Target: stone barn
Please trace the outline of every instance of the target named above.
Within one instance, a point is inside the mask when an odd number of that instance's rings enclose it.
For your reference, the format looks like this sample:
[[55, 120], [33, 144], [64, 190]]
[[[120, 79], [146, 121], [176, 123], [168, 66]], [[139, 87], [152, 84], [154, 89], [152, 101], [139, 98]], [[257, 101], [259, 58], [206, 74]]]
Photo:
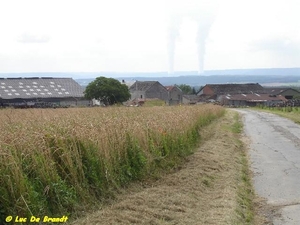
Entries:
[[182, 104], [183, 93], [181, 89], [179, 87], [175, 86], [165, 86], [166, 90], [167, 88], [168, 94], [168, 105], [175, 105]]
[[129, 89], [131, 96], [131, 100], [138, 99], [142, 100], [149, 99], [159, 99], [164, 100], [167, 104], [168, 98], [168, 92], [166, 88], [161, 84], [157, 81], [137, 81], [131, 85]]

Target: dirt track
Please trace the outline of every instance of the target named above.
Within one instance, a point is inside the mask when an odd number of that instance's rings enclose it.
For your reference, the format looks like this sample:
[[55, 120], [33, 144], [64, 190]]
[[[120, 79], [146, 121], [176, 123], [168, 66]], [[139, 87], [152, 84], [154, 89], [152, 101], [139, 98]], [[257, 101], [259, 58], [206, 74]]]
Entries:
[[235, 223], [237, 216], [235, 211], [237, 207], [237, 189], [239, 173], [241, 166], [240, 162], [241, 152], [241, 146], [235, 137], [236, 134], [229, 131], [233, 118], [233, 112], [228, 112], [225, 117], [206, 128], [202, 135], [203, 139], [207, 139], [194, 154], [187, 158], [183, 166], [170, 174], [163, 175], [159, 180], [146, 183], [134, 184], [117, 197], [117, 198], [112, 204], [104, 206], [98, 211], [88, 215], [84, 218], [74, 221], [74, 224], [185, 224], [231, 224]]

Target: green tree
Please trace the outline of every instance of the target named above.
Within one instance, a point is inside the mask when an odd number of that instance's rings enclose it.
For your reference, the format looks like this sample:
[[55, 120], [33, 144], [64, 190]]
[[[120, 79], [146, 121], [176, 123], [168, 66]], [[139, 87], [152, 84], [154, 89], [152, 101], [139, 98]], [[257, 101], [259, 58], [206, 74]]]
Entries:
[[183, 94], [192, 94], [192, 87], [188, 85], [184, 84], [180, 84], [182, 85], [176, 85], [182, 90]]
[[130, 98], [130, 93], [127, 86], [125, 84], [121, 84], [118, 80], [111, 78], [101, 77], [97, 77], [95, 80], [88, 84], [84, 93], [85, 94], [85, 98], [90, 99], [94, 99], [98, 100], [106, 105], [111, 105], [116, 103], [120, 103], [126, 101]]
[[194, 86], [192, 89], [192, 94], [196, 95], [197, 93], [196, 89], [195, 88]]

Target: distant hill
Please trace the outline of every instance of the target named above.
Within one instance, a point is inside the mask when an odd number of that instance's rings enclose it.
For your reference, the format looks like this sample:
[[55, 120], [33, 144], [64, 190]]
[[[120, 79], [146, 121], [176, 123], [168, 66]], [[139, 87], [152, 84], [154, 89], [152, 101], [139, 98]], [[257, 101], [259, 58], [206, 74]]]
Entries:
[[131, 73], [111, 72], [87, 73], [70, 73], [71, 77], [80, 78], [94, 78], [100, 76], [112, 77], [117, 78], [129, 78], [152, 77], [167, 77], [190, 76], [208, 76], [221, 75], [219, 76], [228, 75], [235, 75], [239, 76], [241, 75], [254, 76], [252, 75], [263, 76], [277, 75], [286, 76], [300, 76], [300, 68], [269, 68], [265, 69], [240, 69], [218, 70], [206, 70], [203, 74], [199, 75], [197, 71], [180, 71], [173, 74], [169, 74], [166, 72], [135, 72]]
[[156, 80], [160, 82], [164, 85], [183, 84], [187, 84], [193, 86], [202, 86], [208, 83], [248, 83], [248, 82], [268, 85], [273, 84], [298, 85], [300, 78], [300, 68], [271, 68], [267, 69], [243, 69], [221, 70], [208, 70], [204, 72], [205, 73], [200, 75], [195, 71], [186, 71], [176, 72], [171, 75], [166, 72], [149, 72], [131, 73], [109, 72], [97, 72], [93, 73], [89, 72], [75, 73], [58, 73], [53, 72], [49, 73], [0, 73], [0, 78], [15, 77], [67, 77], [75, 79], [80, 85], [85, 86], [95, 78], [100, 76], [111, 77], [121, 80], [132, 81], [137, 80], [141, 81], [146, 80]]
[[[145, 81], [154, 80], [159, 82], [164, 85], [185, 84], [193, 86], [202, 86], [206, 84], [229, 83], [259, 83], [266, 86], [290, 85], [300, 86], [300, 75], [291, 75], [287, 76], [279, 75], [251, 75], [253, 76], [245, 75], [221, 75], [201, 76], [189, 76], [167, 77], [119, 77], [118, 80], [123, 80], [131, 82], [137, 80], [141, 81]], [[90, 78], [88, 79], [75, 79], [80, 85], [85, 86], [90, 82], [94, 80], [94, 78]]]

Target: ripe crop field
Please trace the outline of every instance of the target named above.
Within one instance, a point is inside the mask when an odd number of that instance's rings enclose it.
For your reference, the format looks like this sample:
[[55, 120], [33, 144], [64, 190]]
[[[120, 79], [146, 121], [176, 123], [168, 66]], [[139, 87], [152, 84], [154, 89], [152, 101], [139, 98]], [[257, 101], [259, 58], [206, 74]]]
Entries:
[[120, 188], [127, 185], [130, 181], [137, 180], [156, 173], [161, 169], [173, 167], [179, 159], [192, 153], [193, 149], [199, 142], [199, 130], [213, 120], [223, 115], [225, 110], [221, 107], [210, 105], [201, 106], [161, 107], [127, 107], [56, 109], [30, 109], [26, 110], [10, 109], [0, 110], [0, 215], [0, 220], [3, 221], [7, 215], [29, 216], [34, 215], [45, 215], [58, 216], [75, 214], [111, 196]]

